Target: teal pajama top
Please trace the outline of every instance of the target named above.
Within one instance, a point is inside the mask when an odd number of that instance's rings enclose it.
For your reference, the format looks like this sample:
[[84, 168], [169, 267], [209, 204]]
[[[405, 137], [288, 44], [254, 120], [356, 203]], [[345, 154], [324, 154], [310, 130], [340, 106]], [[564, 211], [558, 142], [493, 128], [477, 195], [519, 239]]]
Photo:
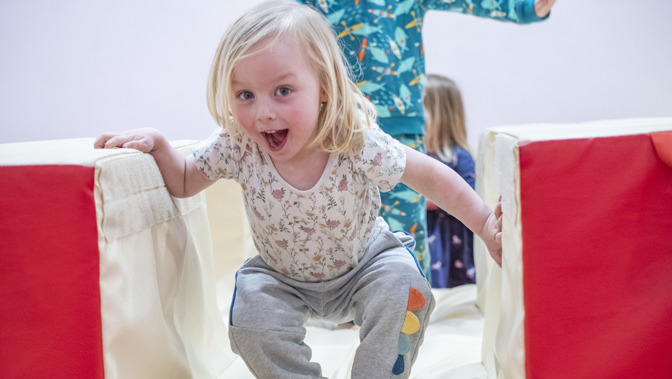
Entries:
[[376, 106], [381, 127], [387, 133], [393, 136], [404, 134], [424, 134], [424, 121], [422, 105], [422, 95], [425, 82], [425, 67], [422, 31], [424, 15], [431, 10], [439, 10], [455, 12], [507, 22], [524, 24], [541, 20], [534, 11], [534, 0], [328, 0], [296, 0], [302, 3], [308, 4], [324, 14], [333, 26], [346, 56], [353, 69], [354, 79], [362, 91]]

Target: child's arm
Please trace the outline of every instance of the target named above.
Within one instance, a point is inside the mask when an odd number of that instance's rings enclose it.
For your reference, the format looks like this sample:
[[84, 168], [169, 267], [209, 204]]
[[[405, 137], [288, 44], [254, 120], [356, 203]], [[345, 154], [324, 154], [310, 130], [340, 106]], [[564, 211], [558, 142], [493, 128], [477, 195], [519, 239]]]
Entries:
[[474, 190], [468, 185], [466, 181], [450, 168], [437, 160], [404, 146], [406, 154], [406, 168], [400, 180], [409, 187], [431, 199], [436, 205], [458, 219], [484, 241], [493, 259], [501, 266], [502, 249], [501, 244], [501, 207], [498, 203], [495, 213], [485, 204]]
[[522, 0], [500, 1], [463, 1], [459, 2], [442, 0], [424, 0], [421, 5], [427, 10], [439, 10], [455, 12], [507, 22], [513, 22], [521, 24], [527, 24], [541, 21], [547, 18], [556, 0]]
[[176, 197], [187, 197], [195, 195], [206, 188], [214, 182], [209, 179], [196, 168], [193, 156], [185, 156], [175, 149], [161, 133], [154, 129], [147, 128], [126, 131], [121, 133], [107, 133], [100, 136], [94, 141], [94, 148], [131, 148], [152, 155], [155, 160], [170, 194]]

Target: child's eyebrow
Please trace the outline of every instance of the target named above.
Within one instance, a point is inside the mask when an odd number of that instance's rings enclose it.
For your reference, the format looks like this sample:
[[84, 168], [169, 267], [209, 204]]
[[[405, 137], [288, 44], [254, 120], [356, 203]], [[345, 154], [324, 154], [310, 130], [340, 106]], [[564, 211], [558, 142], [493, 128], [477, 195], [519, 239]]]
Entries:
[[242, 86], [243, 84], [243, 83], [237, 80], [233, 80], [232, 78], [231, 83], [231, 85], [232, 87], [237, 86]]
[[276, 78], [277, 81], [282, 81], [284, 80], [296, 78], [297, 76], [294, 72], [290, 72], [279, 76], [279, 77]]
[[[289, 72], [280, 75], [270, 80], [270, 82], [275, 83], [297, 78], [299, 76], [295, 73], [293, 72]], [[239, 86], [245, 86], [245, 83], [244, 83], [239, 80], [232, 79], [231, 81], [231, 85], [232, 87]]]

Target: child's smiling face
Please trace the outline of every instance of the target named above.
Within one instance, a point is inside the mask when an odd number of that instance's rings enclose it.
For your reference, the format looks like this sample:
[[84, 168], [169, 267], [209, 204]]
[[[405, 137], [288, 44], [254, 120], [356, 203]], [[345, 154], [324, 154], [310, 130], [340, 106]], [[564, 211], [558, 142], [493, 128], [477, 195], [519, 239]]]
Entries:
[[271, 46], [265, 45], [240, 61], [233, 70], [231, 86], [233, 97], [231, 105], [234, 117], [247, 135], [266, 151], [276, 164], [281, 163], [297, 164], [313, 155], [318, 149], [307, 147], [317, 126], [320, 104], [328, 99], [320, 87], [317, 75], [306, 54], [294, 37], [283, 37]]

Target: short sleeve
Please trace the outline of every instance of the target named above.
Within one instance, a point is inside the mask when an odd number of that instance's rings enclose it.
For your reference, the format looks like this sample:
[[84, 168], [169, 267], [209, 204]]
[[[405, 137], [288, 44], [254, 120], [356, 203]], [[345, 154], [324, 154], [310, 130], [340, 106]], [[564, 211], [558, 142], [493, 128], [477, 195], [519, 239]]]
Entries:
[[373, 184], [379, 187], [381, 191], [385, 192], [389, 191], [400, 182], [406, 165], [406, 155], [402, 144], [389, 135], [384, 132], [376, 125], [366, 129], [365, 134], [365, 142], [364, 147], [360, 153], [354, 159], [356, 172], [364, 176]]
[[225, 129], [217, 129], [204, 141], [195, 149], [193, 154], [197, 169], [207, 176], [210, 180], [227, 179], [232, 179], [237, 180], [241, 171], [243, 155], [243, 150], [240, 144], [235, 143], [234, 141]]

